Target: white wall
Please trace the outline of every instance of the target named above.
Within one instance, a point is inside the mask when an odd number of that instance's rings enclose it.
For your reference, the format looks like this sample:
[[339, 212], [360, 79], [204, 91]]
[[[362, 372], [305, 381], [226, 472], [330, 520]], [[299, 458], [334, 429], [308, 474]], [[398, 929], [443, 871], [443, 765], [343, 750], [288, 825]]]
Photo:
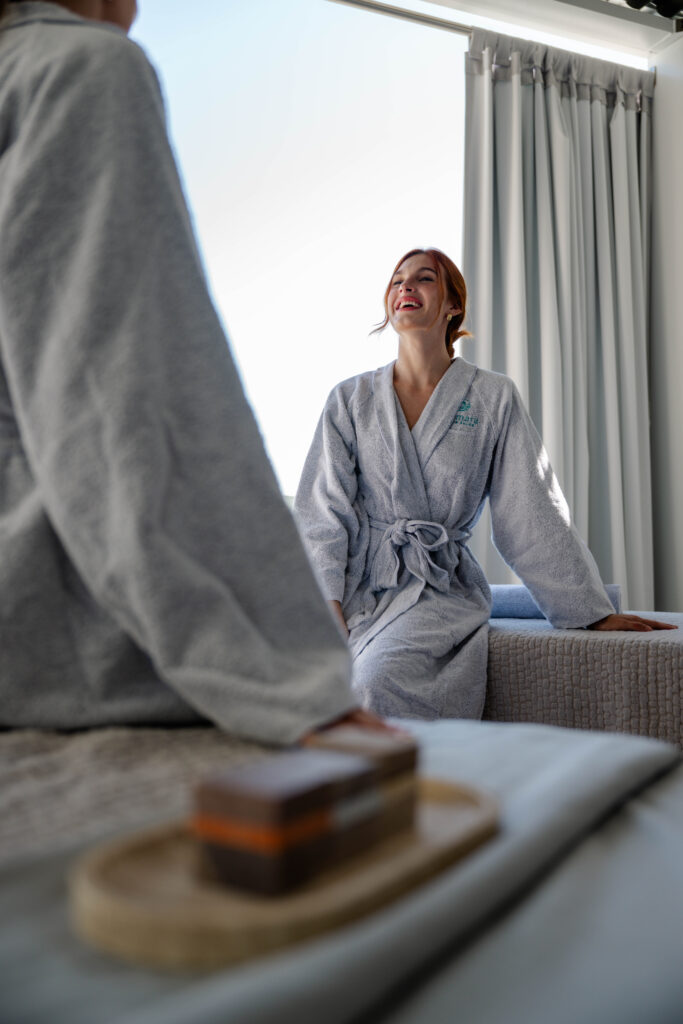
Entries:
[[681, 173], [683, 166], [683, 41], [682, 37], [662, 52], [656, 60], [657, 79], [654, 108], [652, 292], [651, 345], [650, 359], [651, 427], [653, 465], [656, 607], [661, 610], [683, 611], [683, 195]]

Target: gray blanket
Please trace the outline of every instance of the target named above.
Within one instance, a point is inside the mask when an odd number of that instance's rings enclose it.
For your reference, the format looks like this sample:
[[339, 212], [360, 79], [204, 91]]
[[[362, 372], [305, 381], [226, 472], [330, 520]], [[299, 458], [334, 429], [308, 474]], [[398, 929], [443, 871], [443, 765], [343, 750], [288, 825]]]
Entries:
[[236, 763], [258, 755], [268, 748], [236, 740], [211, 727], [164, 729], [118, 727], [67, 734], [35, 730], [17, 730], [0, 734], [0, 865], [55, 853], [120, 830], [183, 816], [187, 811], [189, 789], [202, 774], [228, 762]]

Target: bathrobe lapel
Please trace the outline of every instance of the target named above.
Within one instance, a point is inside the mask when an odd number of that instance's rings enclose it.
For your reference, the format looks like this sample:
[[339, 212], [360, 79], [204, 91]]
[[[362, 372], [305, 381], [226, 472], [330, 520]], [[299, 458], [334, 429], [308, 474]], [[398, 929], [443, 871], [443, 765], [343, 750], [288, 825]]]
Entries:
[[413, 437], [405, 419], [393, 386], [393, 376], [394, 362], [376, 371], [374, 391], [378, 426], [385, 446], [392, 477], [390, 485], [392, 511], [395, 518], [424, 519], [431, 519], [431, 509], [426, 491], [422, 468]]
[[477, 371], [477, 367], [460, 358], [456, 358], [440, 380], [412, 431], [413, 446], [423, 473], [429, 459], [453, 424]]

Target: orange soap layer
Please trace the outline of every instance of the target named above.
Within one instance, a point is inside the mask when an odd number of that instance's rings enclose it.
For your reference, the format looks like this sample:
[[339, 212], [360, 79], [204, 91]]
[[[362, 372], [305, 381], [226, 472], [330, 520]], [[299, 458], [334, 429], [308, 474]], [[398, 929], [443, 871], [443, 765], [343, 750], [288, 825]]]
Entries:
[[278, 853], [298, 844], [317, 837], [331, 830], [332, 822], [329, 810], [319, 810], [294, 821], [276, 826], [270, 826], [262, 824], [252, 824], [198, 814], [194, 816], [191, 823], [193, 832], [202, 840], [264, 853]]

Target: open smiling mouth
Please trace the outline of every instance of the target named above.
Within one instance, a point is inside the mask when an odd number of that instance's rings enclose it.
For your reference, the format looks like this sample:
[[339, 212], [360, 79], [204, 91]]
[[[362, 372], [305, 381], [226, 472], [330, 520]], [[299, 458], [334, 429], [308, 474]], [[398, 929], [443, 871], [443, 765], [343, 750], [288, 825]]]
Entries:
[[409, 300], [398, 305], [397, 311], [401, 311], [405, 309], [416, 309], [421, 308], [421, 304]]

